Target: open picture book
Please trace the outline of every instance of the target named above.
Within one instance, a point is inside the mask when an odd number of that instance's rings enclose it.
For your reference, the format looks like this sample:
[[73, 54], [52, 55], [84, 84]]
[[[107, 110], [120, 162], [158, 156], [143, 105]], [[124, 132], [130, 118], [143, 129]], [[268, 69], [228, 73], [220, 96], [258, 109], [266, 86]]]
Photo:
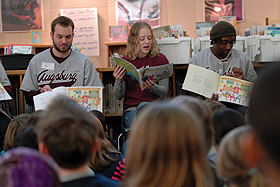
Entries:
[[223, 101], [237, 104], [245, 106], [248, 106], [249, 104], [250, 93], [253, 85], [253, 83], [247, 81], [232, 77], [228, 76], [222, 76], [215, 72], [202, 67], [196, 66], [189, 63], [187, 74], [184, 81], [182, 89], [193, 92], [206, 97], [210, 98], [214, 92], [219, 94], [219, 101]]
[[116, 65], [121, 66], [125, 68], [127, 73], [132, 76], [139, 82], [141, 90], [145, 89], [144, 88], [143, 82], [144, 82], [149, 79], [150, 80], [151, 80], [154, 82], [170, 77], [173, 75], [173, 64], [169, 64], [157, 66], [149, 67], [143, 67], [139, 69], [138, 69], [132, 64], [128, 61], [118, 57], [113, 57], [114, 60]]
[[0, 84], [0, 101], [7, 100], [11, 100], [12, 98], [11, 97], [7, 92], [1, 83]]
[[93, 109], [98, 110], [102, 112], [103, 108], [103, 97], [102, 90], [103, 88], [99, 86], [94, 87], [96, 86], [89, 87], [91, 86], [87, 86], [83, 87], [59, 87], [55, 88], [50, 91], [44, 92], [33, 97], [35, 110], [42, 110], [46, 109], [48, 105], [51, 101], [53, 99], [58, 95], [61, 94], [67, 95], [78, 102], [81, 106], [85, 107], [88, 111], [95, 110]]

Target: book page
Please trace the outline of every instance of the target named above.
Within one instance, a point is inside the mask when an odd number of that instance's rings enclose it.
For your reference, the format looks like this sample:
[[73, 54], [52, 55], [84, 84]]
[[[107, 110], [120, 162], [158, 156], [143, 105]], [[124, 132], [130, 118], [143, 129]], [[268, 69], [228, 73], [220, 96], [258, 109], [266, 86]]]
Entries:
[[148, 79], [153, 81], [154, 82], [158, 82], [158, 81], [172, 76], [173, 74], [173, 65], [172, 63], [170, 64], [163, 65], [150, 67], [144, 68], [142, 68], [138, 71], [140, 71], [140, 74], [143, 80], [147, 80]]
[[50, 102], [51, 104], [52, 99], [53, 99], [58, 95], [62, 94], [66, 95], [66, 87], [58, 87], [53, 89], [50, 91], [44, 92], [33, 97], [34, 104], [35, 110], [45, 110], [47, 107]]
[[137, 69], [134, 65], [127, 61], [121, 58], [115, 57], [113, 57], [114, 60], [116, 65], [121, 66], [125, 68], [127, 73], [132, 76], [140, 83], [140, 81], [139, 74]]
[[227, 76], [221, 76], [220, 80], [218, 93], [219, 95], [219, 101], [222, 101], [229, 102], [245, 106], [248, 106], [249, 104], [250, 93], [253, 85], [253, 83], [243, 80]]
[[102, 87], [95, 86], [89, 87], [91, 86], [85, 87], [68, 87], [67, 90], [67, 95], [78, 102], [78, 103], [89, 111], [94, 110], [98, 110], [101, 112], [103, 112], [103, 100]]
[[0, 84], [0, 101], [5, 100], [11, 100], [12, 98], [11, 97], [7, 92], [1, 83]]
[[194, 64], [189, 64], [188, 70], [183, 84], [182, 89], [190, 91], [199, 94], [208, 98], [210, 98], [211, 97], [213, 93], [217, 93], [217, 91], [219, 83], [220, 75], [217, 73], [211, 70], [209, 70], [205, 68], [193, 65]]

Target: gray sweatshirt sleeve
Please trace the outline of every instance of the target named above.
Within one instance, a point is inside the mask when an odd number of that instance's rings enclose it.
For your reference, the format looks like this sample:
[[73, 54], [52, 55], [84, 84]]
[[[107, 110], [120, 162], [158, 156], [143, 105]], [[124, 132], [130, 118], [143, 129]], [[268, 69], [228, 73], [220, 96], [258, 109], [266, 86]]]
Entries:
[[156, 85], [152, 88], [148, 90], [162, 98], [167, 96], [169, 84], [169, 78], [165, 78], [167, 79], [164, 79], [158, 82], [160, 83], [156, 84], [154, 84]]
[[125, 96], [126, 88], [126, 84], [123, 80], [123, 84], [121, 85], [115, 81], [113, 92], [114, 92], [114, 96], [119, 100], [120, 100]]

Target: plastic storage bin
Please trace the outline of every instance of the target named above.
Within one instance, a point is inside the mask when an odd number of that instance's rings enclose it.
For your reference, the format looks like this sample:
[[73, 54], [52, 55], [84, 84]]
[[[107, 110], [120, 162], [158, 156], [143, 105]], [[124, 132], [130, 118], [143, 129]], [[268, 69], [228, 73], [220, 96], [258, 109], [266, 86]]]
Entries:
[[159, 46], [161, 50], [161, 54], [162, 53], [166, 56], [169, 61], [169, 63], [178, 64], [188, 64], [190, 59], [191, 47], [191, 42], [192, 38], [190, 37], [181, 37], [177, 38], [169, 37], [166, 37], [162, 38], [158, 38], [156, 39]]

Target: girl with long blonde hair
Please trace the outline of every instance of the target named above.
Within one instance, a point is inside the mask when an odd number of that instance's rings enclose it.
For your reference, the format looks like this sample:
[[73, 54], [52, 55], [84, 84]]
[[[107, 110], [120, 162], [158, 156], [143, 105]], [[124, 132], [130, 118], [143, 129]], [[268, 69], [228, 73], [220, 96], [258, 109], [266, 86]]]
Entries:
[[[124, 98], [123, 102], [124, 106], [124, 127], [129, 128], [134, 120], [139, 104], [145, 102], [149, 102], [157, 99], [166, 97], [168, 92], [168, 78], [157, 82], [153, 82], [152, 80], [145, 80], [144, 83], [145, 89], [141, 90], [140, 86], [137, 80], [132, 76], [128, 75], [123, 67], [117, 66], [114, 71], [113, 75], [115, 79], [114, 92], [115, 97], [120, 100]], [[132, 26], [128, 37], [126, 55], [122, 58], [128, 61], [132, 64], [138, 69], [148, 66], [157, 66], [167, 64], [169, 63], [166, 57], [161, 53], [154, 36], [153, 31], [150, 25], [144, 22], [135, 22]]]

